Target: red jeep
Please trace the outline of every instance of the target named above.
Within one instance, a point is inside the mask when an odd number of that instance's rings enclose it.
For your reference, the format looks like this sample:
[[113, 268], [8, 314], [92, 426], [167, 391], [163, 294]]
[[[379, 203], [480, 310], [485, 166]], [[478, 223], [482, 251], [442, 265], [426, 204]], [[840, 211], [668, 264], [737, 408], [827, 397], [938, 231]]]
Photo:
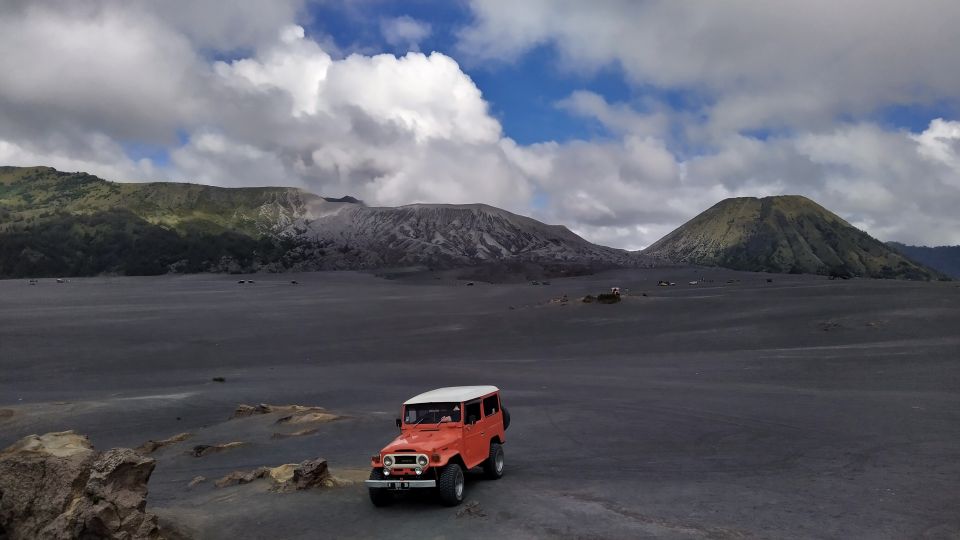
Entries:
[[482, 465], [488, 479], [498, 479], [503, 475], [505, 431], [510, 422], [509, 412], [502, 407], [498, 388], [493, 386], [463, 386], [436, 389], [413, 397], [403, 404], [402, 418], [395, 420], [402, 433], [371, 459], [372, 471], [366, 483], [371, 500], [376, 507], [390, 503], [393, 492], [417, 488], [436, 488], [442, 503], [448, 506], [460, 505], [464, 496], [464, 471]]

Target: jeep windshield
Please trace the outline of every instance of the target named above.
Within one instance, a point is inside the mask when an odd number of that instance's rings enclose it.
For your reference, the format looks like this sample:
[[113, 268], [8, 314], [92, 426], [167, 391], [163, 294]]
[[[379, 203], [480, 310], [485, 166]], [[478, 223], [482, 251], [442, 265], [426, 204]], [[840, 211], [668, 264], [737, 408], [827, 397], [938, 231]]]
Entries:
[[461, 421], [461, 414], [460, 403], [426, 403], [405, 405], [404, 422], [409, 425], [428, 424], [437, 424], [447, 422], [457, 423]]

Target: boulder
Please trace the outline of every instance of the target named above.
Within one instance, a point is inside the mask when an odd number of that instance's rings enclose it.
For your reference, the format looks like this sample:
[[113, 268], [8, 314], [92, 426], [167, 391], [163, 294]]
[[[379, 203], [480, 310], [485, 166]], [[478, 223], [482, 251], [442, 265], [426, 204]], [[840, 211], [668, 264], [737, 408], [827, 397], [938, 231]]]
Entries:
[[28, 436], [0, 452], [0, 527], [10, 540], [33, 538], [67, 539], [72, 538], [94, 538], [136, 540], [143, 539], [158, 540], [163, 538], [156, 517], [146, 512], [147, 484], [156, 462], [124, 447], [97, 453], [86, 437], [69, 431]]
[[276, 488], [281, 491], [292, 491], [310, 489], [322, 487], [329, 487], [331, 484], [331, 479], [326, 460], [323, 459], [305, 460], [299, 464], [292, 467], [292, 474], [290, 478], [281, 482]]

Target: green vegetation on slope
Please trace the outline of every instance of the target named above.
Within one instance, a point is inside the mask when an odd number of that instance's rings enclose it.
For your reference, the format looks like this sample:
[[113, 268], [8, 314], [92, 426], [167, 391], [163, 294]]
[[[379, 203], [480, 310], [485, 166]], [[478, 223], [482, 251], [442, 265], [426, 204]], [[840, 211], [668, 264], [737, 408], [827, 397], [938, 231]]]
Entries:
[[231, 231], [255, 237], [277, 232], [276, 226], [317, 196], [292, 188], [226, 188], [184, 183], [113, 183], [85, 173], [66, 173], [47, 167], [0, 167], [0, 231], [11, 223], [52, 213], [89, 214], [121, 208], [152, 224], [162, 225], [183, 232], [204, 232], [212, 234]]
[[646, 249], [645, 254], [672, 261], [742, 270], [787, 273], [812, 273], [851, 276], [927, 280], [941, 277], [938, 273], [913, 262], [809, 199], [799, 196], [778, 196], [780, 197], [726, 199], [697, 216]]
[[268, 263], [282, 256], [287, 248], [279, 241], [264, 237], [258, 239], [232, 232], [188, 234], [182, 235], [170, 229], [149, 223], [125, 210], [113, 210], [81, 215], [60, 213], [44, 217], [0, 231], [0, 277], [21, 277], [85, 276], [102, 274], [155, 275], [171, 272], [236, 271], [251, 270], [258, 264]]
[[84, 276], [102, 274], [151, 275], [171, 272], [250, 271], [268, 264], [289, 265], [288, 253], [298, 245], [294, 239], [275, 235], [277, 224], [294, 215], [312, 195], [291, 188], [259, 188], [229, 189], [198, 185], [169, 183], [123, 184], [108, 182], [86, 173], [63, 173], [47, 167], [0, 167], [0, 277]]

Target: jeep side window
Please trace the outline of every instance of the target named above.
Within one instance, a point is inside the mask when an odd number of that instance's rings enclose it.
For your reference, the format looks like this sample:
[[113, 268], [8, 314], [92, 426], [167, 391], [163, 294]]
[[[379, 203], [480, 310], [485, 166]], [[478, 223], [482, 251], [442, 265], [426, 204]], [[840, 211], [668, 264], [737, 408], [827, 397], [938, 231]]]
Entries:
[[500, 409], [496, 393], [493, 395], [488, 397], [483, 400], [483, 408], [484, 416], [487, 417], [497, 413]]
[[465, 404], [465, 419], [467, 423], [471, 423], [471, 417], [473, 421], [478, 421], [481, 417], [481, 404], [480, 400], [476, 400]]

